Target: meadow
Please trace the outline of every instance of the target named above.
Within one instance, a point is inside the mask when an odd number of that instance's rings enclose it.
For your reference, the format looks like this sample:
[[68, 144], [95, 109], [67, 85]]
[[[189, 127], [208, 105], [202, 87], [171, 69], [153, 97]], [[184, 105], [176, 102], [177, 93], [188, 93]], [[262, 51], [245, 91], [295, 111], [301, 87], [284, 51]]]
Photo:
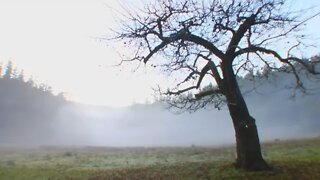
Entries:
[[21, 179], [39, 180], [46, 179], [124, 179], [135, 179], [139, 180], [144, 179], [210, 179], [320, 179], [320, 138], [310, 138], [312, 139], [289, 140], [285, 141], [279, 140], [273, 142], [263, 143], [263, 154], [266, 160], [273, 166], [273, 170], [268, 172], [248, 172], [234, 168], [233, 164], [235, 157], [235, 146], [215, 147], [199, 147], [195, 146], [185, 147], [130, 147], [124, 148], [102, 147], [68, 147], [48, 146], [34, 147], [30, 148], [4, 147], [0, 147], [0, 179], [10, 180]]

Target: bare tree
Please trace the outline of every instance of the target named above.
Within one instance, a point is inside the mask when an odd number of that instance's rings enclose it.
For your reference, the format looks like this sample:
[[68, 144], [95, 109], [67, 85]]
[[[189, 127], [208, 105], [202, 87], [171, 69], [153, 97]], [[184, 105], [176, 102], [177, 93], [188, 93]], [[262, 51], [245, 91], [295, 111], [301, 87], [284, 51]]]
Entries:
[[[183, 77], [175, 87], [162, 94], [171, 97], [173, 106], [190, 110], [194, 110], [205, 107], [209, 103], [214, 103], [216, 107], [220, 107], [225, 101], [233, 122], [236, 137], [237, 153], [236, 166], [249, 170], [270, 170], [269, 166], [262, 157], [260, 145], [255, 119], [251, 117], [237, 81], [237, 75], [250, 71], [255, 72], [263, 66], [269, 69], [279, 69], [284, 63], [290, 68], [296, 80], [297, 88], [304, 88], [296, 68], [295, 64], [301, 64], [304, 69], [313, 74], [318, 74], [310, 63], [294, 55], [295, 51], [304, 46], [303, 41], [304, 36], [299, 36], [300, 28], [307, 19], [301, 20], [298, 12], [290, 12], [285, 0], [212, 0], [208, 1], [188, 0], [160, 0], [145, 6], [145, 8], [134, 12], [127, 12], [125, 21], [121, 23], [121, 29], [117, 31], [115, 39], [123, 43], [130, 50], [134, 49], [134, 54], [129, 58], [121, 61], [136, 61], [146, 63], [153, 59], [152, 65], [172, 74], [179, 72], [175, 77]], [[205, 82], [204, 78], [211, 80], [215, 85], [205, 89], [199, 90]]]

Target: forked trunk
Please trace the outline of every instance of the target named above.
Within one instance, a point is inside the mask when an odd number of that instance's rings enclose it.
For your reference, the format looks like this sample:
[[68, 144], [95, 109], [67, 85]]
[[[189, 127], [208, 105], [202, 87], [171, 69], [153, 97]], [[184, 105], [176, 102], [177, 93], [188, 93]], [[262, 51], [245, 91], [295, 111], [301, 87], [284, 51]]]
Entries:
[[232, 66], [224, 73], [225, 80], [224, 84], [225, 92], [226, 97], [230, 114], [232, 119], [235, 131], [236, 139], [237, 152], [236, 167], [254, 171], [261, 170], [270, 170], [269, 166], [262, 157], [260, 143], [258, 135], [257, 128], [255, 123], [255, 119], [250, 116], [247, 106], [240, 91], [236, 78], [233, 71]]

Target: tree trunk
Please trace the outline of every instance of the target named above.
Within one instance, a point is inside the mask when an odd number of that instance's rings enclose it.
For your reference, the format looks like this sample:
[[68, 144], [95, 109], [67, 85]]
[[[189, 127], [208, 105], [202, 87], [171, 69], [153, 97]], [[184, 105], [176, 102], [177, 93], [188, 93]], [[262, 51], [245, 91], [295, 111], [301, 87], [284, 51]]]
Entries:
[[255, 123], [255, 119], [250, 116], [247, 106], [244, 100], [236, 79], [232, 66], [230, 66], [223, 72], [224, 76], [224, 89], [228, 105], [229, 110], [233, 123], [235, 131], [236, 139], [236, 148], [237, 152], [236, 167], [254, 171], [263, 170], [271, 170], [270, 166], [266, 163], [262, 156], [261, 151], [260, 143], [258, 135], [257, 128]]
[[[254, 118], [253, 119], [250, 115], [245, 117], [241, 117], [241, 115], [237, 115], [239, 111], [234, 108], [229, 109], [233, 122], [235, 128], [237, 152], [236, 167], [254, 171], [261, 170], [270, 170], [270, 168], [263, 158], [261, 152], [260, 144], [257, 129]], [[236, 109], [240, 109], [242, 107], [236, 107]], [[244, 105], [239, 105], [246, 107], [245, 103]]]

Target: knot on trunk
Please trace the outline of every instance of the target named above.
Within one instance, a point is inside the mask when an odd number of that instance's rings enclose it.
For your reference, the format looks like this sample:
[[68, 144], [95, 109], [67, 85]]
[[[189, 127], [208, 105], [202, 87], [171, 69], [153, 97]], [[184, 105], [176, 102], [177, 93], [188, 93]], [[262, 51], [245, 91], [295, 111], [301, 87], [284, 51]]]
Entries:
[[251, 128], [256, 126], [255, 123], [255, 119], [253, 117], [249, 116], [248, 118], [243, 120], [239, 122], [238, 123], [238, 127], [244, 129], [251, 129]]

